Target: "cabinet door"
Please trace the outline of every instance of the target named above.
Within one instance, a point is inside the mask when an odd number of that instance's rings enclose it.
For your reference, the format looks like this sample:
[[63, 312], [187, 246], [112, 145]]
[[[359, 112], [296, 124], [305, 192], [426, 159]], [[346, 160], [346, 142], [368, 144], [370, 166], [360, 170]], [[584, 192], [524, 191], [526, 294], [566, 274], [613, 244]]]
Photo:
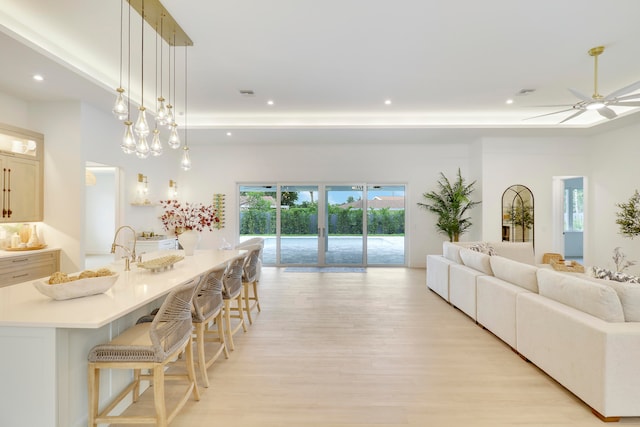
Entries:
[[42, 221], [41, 190], [40, 165], [38, 160], [34, 160], [21, 158], [13, 158], [5, 156], [0, 158], [0, 167], [2, 171], [3, 213], [2, 222], [25, 222]]

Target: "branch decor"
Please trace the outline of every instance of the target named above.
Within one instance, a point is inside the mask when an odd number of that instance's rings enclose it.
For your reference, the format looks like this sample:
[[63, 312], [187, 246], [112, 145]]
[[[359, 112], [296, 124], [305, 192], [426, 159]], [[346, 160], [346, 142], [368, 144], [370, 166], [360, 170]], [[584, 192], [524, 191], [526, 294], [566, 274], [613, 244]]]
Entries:
[[187, 230], [192, 230], [201, 232], [207, 229], [212, 232], [221, 221], [219, 212], [213, 205], [205, 205], [201, 203], [181, 203], [176, 200], [164, 200], [159, 202], [164, 211], [160, 218], [163, 225], [164, 230], [173, 232], [178, 235]]

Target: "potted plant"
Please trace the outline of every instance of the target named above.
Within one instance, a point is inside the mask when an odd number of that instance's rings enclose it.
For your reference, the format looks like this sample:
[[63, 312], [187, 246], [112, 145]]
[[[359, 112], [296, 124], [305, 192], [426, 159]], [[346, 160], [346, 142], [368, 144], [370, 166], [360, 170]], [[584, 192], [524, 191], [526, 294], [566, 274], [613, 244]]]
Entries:
[[450, 241], [454, 242], [459, 240], [459, 236], [467, 231], [472, 224], [470, 217], [464, 217], [468, 210], [481, 203], [480, 201], [471, 201], [470, 196], [474, 189], [475, 181], [467, 184], [461, 174], [460, 168], [458, 170], [456, 180], [452, 183], [442, 172], [440, 173], [441, 179], [437, 182], [438, 190], [422, 194], [427, 203], [418, 203], [418, 206], [436, 214], [439, 217], [435, 227], [442, 233], [447, 235]]

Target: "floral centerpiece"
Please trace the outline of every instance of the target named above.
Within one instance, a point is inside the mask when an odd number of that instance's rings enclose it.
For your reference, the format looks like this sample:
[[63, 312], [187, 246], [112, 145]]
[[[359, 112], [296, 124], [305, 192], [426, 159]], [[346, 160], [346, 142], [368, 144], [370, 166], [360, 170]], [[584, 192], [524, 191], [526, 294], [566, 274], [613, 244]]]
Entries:
[[201, 203], [182, 203], [176, 200], [162, 200], [160, 203], [164, 211], [160, 218], [164, 229], [167, 231], [171, 231], [178, 235], [188, 230], [193, 230], [199, 232], [206, 230], [212, 231], [220, 221], [220, 216], [218, 210], [212, 205], [205, 205]]

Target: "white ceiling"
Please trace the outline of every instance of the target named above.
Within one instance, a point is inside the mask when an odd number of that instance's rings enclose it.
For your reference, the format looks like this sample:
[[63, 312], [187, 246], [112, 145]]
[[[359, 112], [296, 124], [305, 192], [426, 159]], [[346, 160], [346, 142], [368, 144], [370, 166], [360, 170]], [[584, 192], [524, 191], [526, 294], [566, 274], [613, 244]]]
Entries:
[[[224, 130], [250, 129], [457, 128], [584, 128], [608, 121], [592, 110], [573, 120], [558, 126], [571, 112], [527, 120], [523, 119], [563, 109], [544, 105], [573, 104], [579, 101], [566, 89], [573, 88], [590, 96], [593, 92], [593, 58], [586, 53], [590, 47], [605, 45], [599, 66], [599, 92], [604, 95], [640, 80], [640, 0], [529, 0], [445, 0], [270, 0], [165, 0], [161, 1], [195, 43], [188, 50], [188, 127]], [[0, 91], [27, 99], [81, 98], [109, 110], [120, 78], [120, 0], [3, 0], [0, 12]], [[132, 12], [131, 98], [140, 101], [140, 17]], [[155, 76], [154, 33], [148, 28], [145, 37], [145, 105], [153, 106]], [[176, 109], [184, 112], [184, 49], [176, 48]], [[620, 116], [634, 112], [630, 108], [612, 107]], [[255, 90], [255, 97], [242, 97], [238, 90]], [[46, 80], [37, 84], [30, 77], [40, 72]], [[532, 94], [516, 96], [521, 89], [534, 89]]]

